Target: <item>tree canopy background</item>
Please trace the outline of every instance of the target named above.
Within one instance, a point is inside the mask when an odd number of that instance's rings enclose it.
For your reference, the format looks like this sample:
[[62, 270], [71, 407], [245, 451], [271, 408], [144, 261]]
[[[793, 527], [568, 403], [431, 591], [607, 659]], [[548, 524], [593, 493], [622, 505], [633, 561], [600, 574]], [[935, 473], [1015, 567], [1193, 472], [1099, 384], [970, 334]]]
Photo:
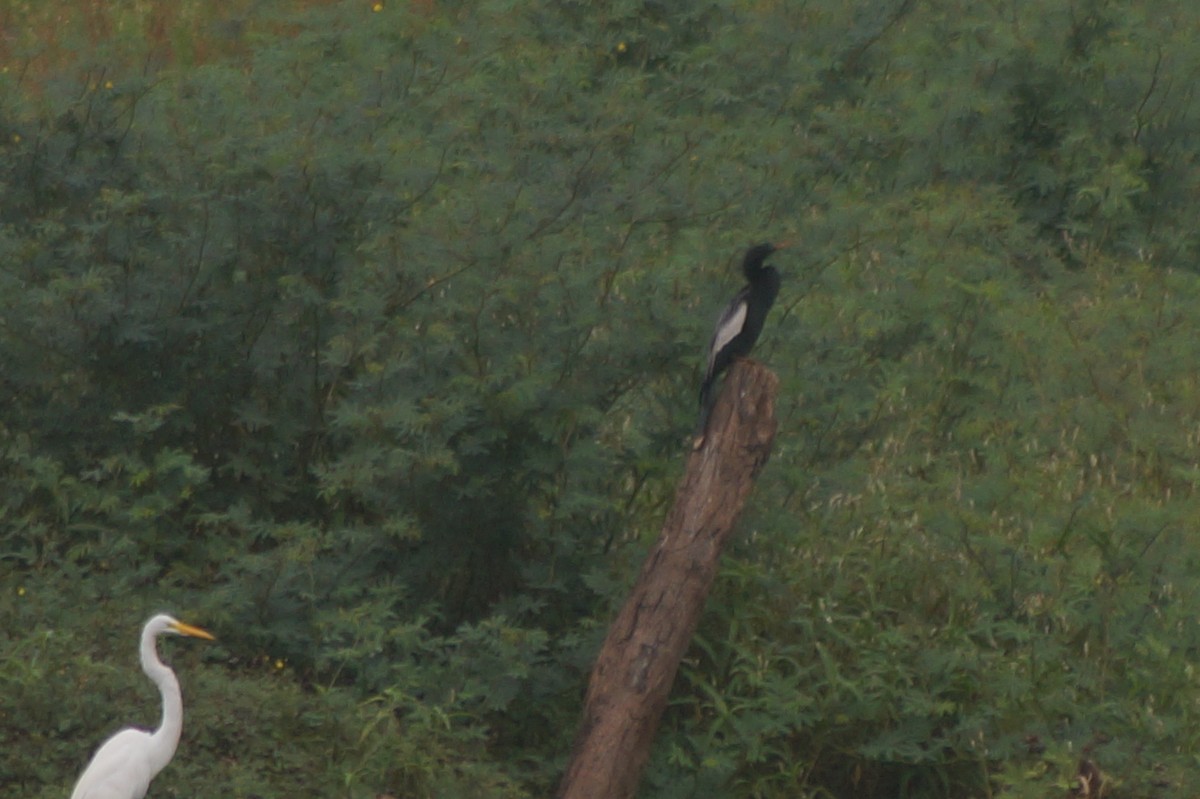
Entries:
[[97, 744], [120, 725], [156, 723], [159, 700], [136, 666], [136, 631], [150, 612], [166, 608], [217, 633], [216, 645], [164, 645], [185, 686], [185, 737], [155, 796], [545, 797], [564, 766], [591, 657], [669, 502], [693, 421], [702, 349], [746, 245], [769, 238], [798, 242], [776, 258], [785, 287], [757, 352], [783, 379], [777, 443], [680, 677], [644, 783], [645, 797], [1039, 797], [1066, 790], [1084, 756], [1105, 770], [1110, 798], [1196, 794], [1200, 472], [1200, 282], [1197, 267], [1200, 10], [1185, 2], [962, 2], [465, 3], [435, 2], [138, 3], [88, 1], [69, 8], [10, 1], [0, 17], [0, 786], [27, 797], [62, 797]]

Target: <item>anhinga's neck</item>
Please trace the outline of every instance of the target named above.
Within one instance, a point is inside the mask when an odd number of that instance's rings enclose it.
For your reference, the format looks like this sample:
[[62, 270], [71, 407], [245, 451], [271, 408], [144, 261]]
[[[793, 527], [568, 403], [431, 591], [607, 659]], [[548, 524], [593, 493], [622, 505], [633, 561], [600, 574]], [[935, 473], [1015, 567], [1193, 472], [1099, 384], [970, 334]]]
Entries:
[[767, 269], [764, 265], [765, 260], [777, 249], [771, 244], [765, 243], [753, 247], [748, 250], [743, 261], [742, 270], [745, 277], [749, 282], [753, 283], [762, 278]]

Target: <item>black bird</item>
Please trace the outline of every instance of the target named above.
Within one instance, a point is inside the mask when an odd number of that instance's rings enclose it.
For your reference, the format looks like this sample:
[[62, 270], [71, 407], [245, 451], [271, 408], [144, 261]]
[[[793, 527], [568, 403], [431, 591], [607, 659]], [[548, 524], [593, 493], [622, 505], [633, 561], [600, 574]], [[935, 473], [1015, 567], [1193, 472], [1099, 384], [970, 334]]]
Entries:
[[737, 359], [749, 354], [761, 333], [766, 317], [776, 298], [781, 282], [779, 273], [773, 266], [764, 264], [765, 259], [784, 245], [763, 243], [750, 248], [745, 255], [742, 268], [747, 283], [730, 302], [719, 317], [709, 346], [707, 370], [700, 392], [701, 417], [699, 426], [702, 433], [710, 408], [712, 388], [717, 377]]

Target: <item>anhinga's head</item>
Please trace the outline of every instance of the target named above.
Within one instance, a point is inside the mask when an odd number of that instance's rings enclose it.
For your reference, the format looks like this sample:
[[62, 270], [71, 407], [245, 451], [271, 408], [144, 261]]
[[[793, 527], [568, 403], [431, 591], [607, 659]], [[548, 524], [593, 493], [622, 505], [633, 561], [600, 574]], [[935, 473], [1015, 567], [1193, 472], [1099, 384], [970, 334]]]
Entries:
[[743, 263], [742, 270], [747, 279], [751, 279], [763, 269], [765, 259], [777, 250], [786, 245], [779, 245], [769, 242], [764, 242], [750, 248], [746, 253]]

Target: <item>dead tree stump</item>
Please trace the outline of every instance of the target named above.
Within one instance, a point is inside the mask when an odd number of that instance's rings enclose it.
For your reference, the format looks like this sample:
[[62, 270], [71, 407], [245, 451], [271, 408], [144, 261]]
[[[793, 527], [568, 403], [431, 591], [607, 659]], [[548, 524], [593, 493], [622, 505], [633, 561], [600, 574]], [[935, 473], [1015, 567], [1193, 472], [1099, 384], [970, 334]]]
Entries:
[[591, 674], [580, 728], [574, 742], [572, 756], [558, 790], [558, 799], [627, 799], [634, 796], [679, 664], [688, 646], [716, 574], [721, 554], [759, 471], [768, 459], [776, 429], [774, 408], [779, 380], [771, 371], [752, 361], [735, 362], [708, 420], [706, 439], [691, 453], [672, 508], [628, 598], [608, 632]]

